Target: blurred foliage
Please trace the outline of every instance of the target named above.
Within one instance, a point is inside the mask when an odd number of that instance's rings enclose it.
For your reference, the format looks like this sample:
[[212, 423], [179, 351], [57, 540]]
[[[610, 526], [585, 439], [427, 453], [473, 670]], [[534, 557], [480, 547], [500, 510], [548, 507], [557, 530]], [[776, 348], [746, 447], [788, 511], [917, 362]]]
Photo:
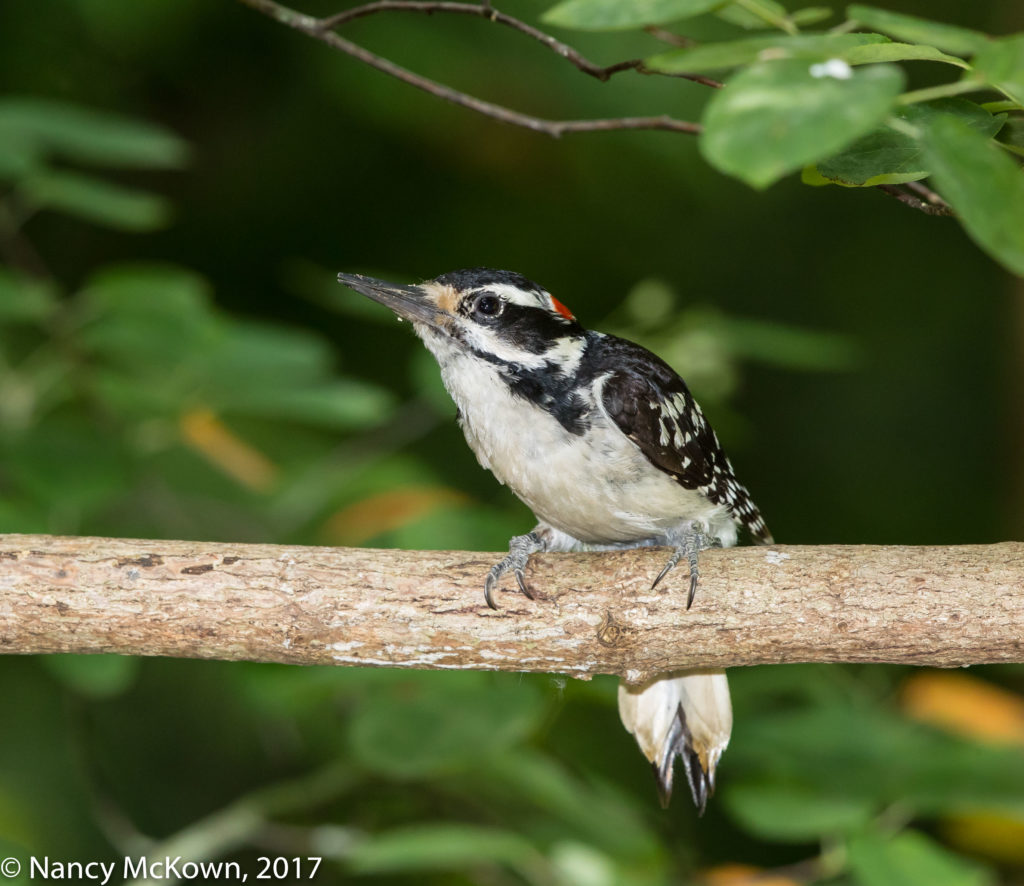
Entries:
[[[690, 380], [781, 540], [816, 542], [997, 541], [1024, 526], [1017, 479], [1021, 390], [1011, 369], [1015, 304], [1008, 280], [946, 223], [834, 188], [808, 194], [786, 183], [755, 197], [707, 174], [691, 146], [654, 132], [556, 144], [494, 126], [352, 67], [227, 3], [64, 0], [53, 17], [23, 3], [0, 6], [0, 148], [0, 531], [499, 550], [531, 517], [473, 463], [429, 357], [384, 310], [347, 295], [333, 281], [340, 268], [394, 277], [482, 263], [516, 268], [552, 286], [588, 324], [629, 336], [660, 352]], [[615, 681], [553, 678], [67, 656], [0, 660], [0, 856], [116, 861], [124, 855], [238, 861], [255, 876], [259, 856], [324, 857], [316, 882], [612, 884], [972, 884], [1024, 882], [1024, 706], [1020, 668], [991, 669], [981, 677], [877, 667], [789, 666], [732, 672], [737, 729], [720, 771], [720, 794], [700, 821], [681, 797], [663, 814], [646, 766], [615, 717]], [[964, 13], [956, 3], [906, 3], [911, 15], [855, 6], [849, 15], [896, 40], [964, 57], [1004, 86], [1009, 104], [982, 110], [960, 98], [913, 104], [897, 115], [918, 130], [945, 130], [925, 142], [902, 127], [875, 130], [816, 167], [821, 178], [846, 184], [931, 172], [988, 250], [1015, 249], [1012, 162], [985, 142], [1008, 112], [998, 137], [1011, 148], [1017, 69], [976, 35], [1022, 27], [997, 4], [977, 4], [956, 28], [921, 20]], [[672, 101], [690, 113], [675, 81], [648, 79], [589, 92], [546, 58], [524, 60], [515, 39], [480, 52], [469, 23], [416, 20], [360, 23], [368, 42], [387, 40], [415, 64], [446, 58], [444, 74], [504, 93], [506, 99], [574, 103], [580, 117]], [[771, 0], [719, 4], [663, 0], [669, 20], [715, 8], [692, 23], [707, 69], [752, 65], [779, 35], [737, 36], [734, 28], [805, 27], [833, 14], [820, 6], [789, 13]], [[585, 34], [587, 52], [650, 55], [649, 37]], [[627, 26], [631, 4], [569, 0], [549, 20], [604, 14]], [[888, 73], [863, 98], [891, 95]], [[844, 52], [888, 46], [853, 38]], [[764, 77], [790, 76], [784, 63]]]
[[[1002, 153], [1003, 143], [993, 141], [1009, 114], [1019, 121], [1024, 110], [1024, 33], [996, 39], [979, 32], [870, 6], [852, 5], [846, 9], [846, 19], [823, 32], [801, 32], [802, 26], [832, 17], [821, 7], [790, 12], [775, 0], [743, 0], [734, 4], [712, 0], [563, 0], [542, 16], [550, 24], [585, 30], [615, 30], [674, 25], [713, 13], [744, 30], [771, 31], [765, 36], [744, 36], [683, 46], [645, 59], [648, 69], [671, 74], [725, 70], [733, 72], [707, 104], [701, 119], [700, 150], [711, 166], [761, 189], [804, 167], [803, 181], [813, 185], [840, 184], [847, 187], [894, 186], [931, 177], [974, 240], [1006, 267], [1024, 276], [1024, 184], [1018, 164]], [[936, 61], [958, 69], [958, 79], [904, 93], [908, 73], [894, 62]], [[994, 94], [1000, 114], [972, 101], [941, 102], [949, 97], [978, 92]], [[918, 161], [911, 169], [903, 168], [908, 152]], [[880, 33], [849, 33], [863, 27]]]

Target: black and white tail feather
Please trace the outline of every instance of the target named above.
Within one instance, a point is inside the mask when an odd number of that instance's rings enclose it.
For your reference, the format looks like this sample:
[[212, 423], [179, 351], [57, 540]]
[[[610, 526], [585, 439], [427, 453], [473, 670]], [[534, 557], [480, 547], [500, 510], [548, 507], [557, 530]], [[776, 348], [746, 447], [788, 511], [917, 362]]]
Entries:
[[[450, 273], [416, 286], [393, 284], [357, 275], [339, 274], [339, 281], [407, 318], [439, 363], [443, 380], [458, 408], [460, 425], [479, 461], [533, 510], [539, 522], [533, 531], [510, 540], [509, 554], [490, 571], [485, 584], [486, 603], [497, 609], [494, 595], [504, 574], [511, 571], [521, 591], [532, 598], [524, 573], [530, 556], [536, 552], [666, 545], [674, 550], [654, 586], [683, 558], [689, 566], [689, 603], [698, 585], [698, 553], [708, 547], [734, 545], [742, 528], [758, 543], [772, 543], [771, 535], [746, 489], [738, 482], [716, 436], [682, 379], [663, 360], [633, 342], [584, 329], [562, 303], [529, 279], [512, 272], [475, 268]], [[619, 714], [654, 769], [663, 805], [671, 797], [675, 757], [681, 756], [695, 805], [702, 812], [714, 789], [716, 767], [731, 735], [732, 711], [724, 671], [691, 671], [661, 675], [643, 686], [620, 685]]]

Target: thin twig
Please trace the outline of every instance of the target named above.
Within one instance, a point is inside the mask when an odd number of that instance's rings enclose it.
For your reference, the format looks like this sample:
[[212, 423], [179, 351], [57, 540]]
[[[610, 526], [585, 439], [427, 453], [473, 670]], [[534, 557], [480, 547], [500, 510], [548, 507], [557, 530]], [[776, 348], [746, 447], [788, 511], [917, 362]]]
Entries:
[[[489, 4], [479, 4], [438, 0], [378, 0], [348, 9], [320, 20], [319, 29], [329, 31], [356, 19], [383, 12], [402, 11], [428, 14], [445, 13], [469, 15], [483, 18], [511, 28], [535, 40], [568, 61], [581, 71], [605, 83], [614, 74], [627, 70], [636, 70], [645, 74], [661, 74], [644, 66], [641, 59], [632, 59], [604, 67], [598, 65], [586, 58], [576, 49], [524, 21], [496, 10]], [[722, 84], [693, 74], [670, 74], [716, 88]]]
[[952, 208], [940, 195], [930, 188], [920, 182], [913, 181], [906, 183], [905, 187], [913, 191], [930, 204], [946, 211], [944, 214], [953, 214]]
[[[437, 97], [497, 120], [557, 138], [567, 133], [624, 130], [661, 130], [697, 134], [702, 130], [699, 124], [672, 118], [667, 115], [586, 120], [549, 120], [522, 113], [472, 96], [410, 71], [324, 28], [324, 20], [300, 13], [271, 0], [239, 0], [244, 4], [278, 21], [405, 83]], [[492, 9], [490, 15], [499, 15]]]
[[635, 70], [639, 73], [647, 75], [654, 75], [684, 79], [707, 86], [711, 88], [719, 89], [723, 87], [724, 83], [702, 75], [686, 72], [669, 72], [657, 70], [649, 68], [641, 61], [635, 66]]
[[592, 62], [573, 48], [550, 35], [520, 20], [485, 5], [439, 0], [378, 0], [373, 2], [346, 10], [320, 20], [320, 29], [328, 31], [353, 20], [382, 12], [397, 11], [418, 12], [427, 14], [442, 13], [461, 14], [481, 17], [511, 28], [532, 38], [571, 63], [581, 71], [603, 82], [619, 71], [634, 68], [640, 64], [640, 60], [632, 60], [606, 67], [602, 67]]
[[917, 210], [933, 216], [950, 216], [954, 215], [952, 208], [935, 193], [922, 186], [923, 190], [930, 194], [934, 199], [923, 200], [895, 185], [882, 184], [876, 186], [880, 191]]

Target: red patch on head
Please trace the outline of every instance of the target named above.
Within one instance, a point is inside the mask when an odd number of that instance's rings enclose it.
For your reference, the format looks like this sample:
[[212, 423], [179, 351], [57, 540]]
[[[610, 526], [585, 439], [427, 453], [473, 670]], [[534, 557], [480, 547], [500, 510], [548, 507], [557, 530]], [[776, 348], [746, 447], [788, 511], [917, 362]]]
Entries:
[[556, 311], [565, 318], [570, 321], [574, 321], [576, 319], [572, 313], [566, 306], [553, 296], [550, 296], [553, 305]]

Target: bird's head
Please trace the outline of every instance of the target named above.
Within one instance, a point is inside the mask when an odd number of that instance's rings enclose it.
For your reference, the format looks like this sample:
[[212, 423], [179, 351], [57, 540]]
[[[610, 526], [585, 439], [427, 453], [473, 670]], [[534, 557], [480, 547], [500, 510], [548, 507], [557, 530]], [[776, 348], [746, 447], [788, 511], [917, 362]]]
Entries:
[[528, 366], [542, 364], [550, 352], [583, 335], [583, 330], [569, 309], [540, 286], [518, 273], [482, 268], [475, 268], [450, 272], [418, 285], [393, 284], [361, 275], [340, 273], [339, 282], [390, 308], [401, 318], [411, 321], [417, 333], [439, 359], [450, 349], [469, 351], [494, 361]]

